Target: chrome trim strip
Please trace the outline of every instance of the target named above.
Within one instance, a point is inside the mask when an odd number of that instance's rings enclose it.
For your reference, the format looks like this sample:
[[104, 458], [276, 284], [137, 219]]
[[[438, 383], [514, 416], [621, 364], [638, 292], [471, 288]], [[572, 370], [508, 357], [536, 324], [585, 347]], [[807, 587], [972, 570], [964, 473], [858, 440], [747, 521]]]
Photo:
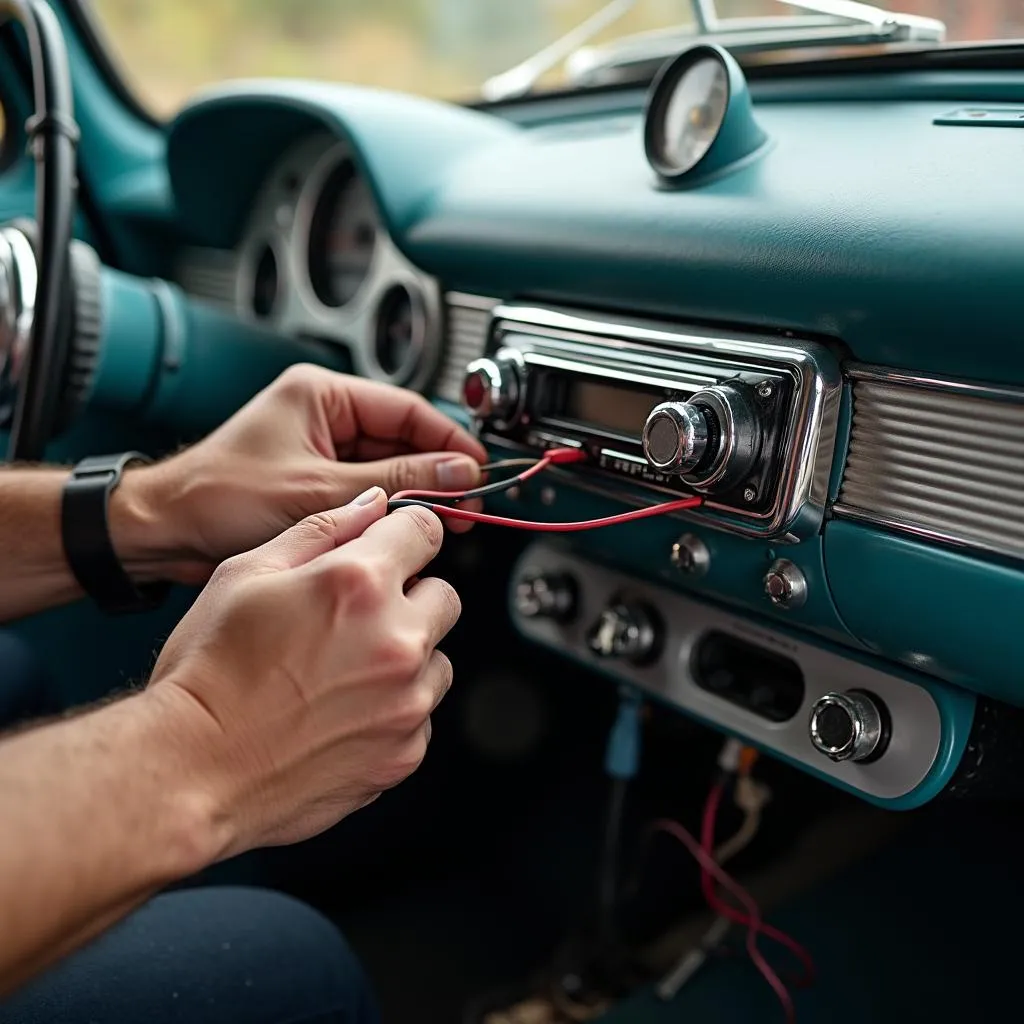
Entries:
[[860, 380], [885, 384], [908, 386], [927, 390], [961, 394], [970, 397], [1024, 404], [1024, 388], [986, 384], [979, 382], [923, 376], [879, 366], [866, 364], [851, 364], [845, 367], [846, 376], [853, 381]]
[[501, 300], [469, 293], [449, 291], [444, 294], [444, 300], [447, 305], [453, 305], [478, 310], [485, 312], [490, 312], [499, 304]]
[[945, 533], [901, 518], [881, 515], [860, 507], [842, 503], [834, 503], [831, 510], [834, 517], [863, 523], [884, 528], [893, 532], [909, 534], [918, 539], [932, 543], [955, 548], [959, 550], [980, 552], [1006, 559], [1020, 559], [1021, 555], [1015, 555], [1003, 548]]
[[[500, 332], [531, 334], [555, 343], [561, 340], [598, 344], [612, 351], [635, 351], [635, 345], [660, 346], [664, 350], [688, 351], [701, 359], [728, 365], [740, 360], [790, 372], [795, 378], [792, 416], [788, 425], [788, 444], [776, 503], [769, 514], [754, 514], [708, 501], [703, 508], [724, 513], [715, 525], [740, 535], [791, 542], [817, 534], [824, 519], [828, 474], [835, 456], [835, 447], [821, 444], [822, 437], [834, 437], [843, 380], [837, 358], [822, 344], [798, 339], [781, 340], [757, 334], [725, 334], [693, 328], [677, 329], [634, 318], [600, 319], [557, 309], [502, 303], [493, 310], [496, 337], [501, 345]], [[588, 363], [585, 372], [595, 372]]]

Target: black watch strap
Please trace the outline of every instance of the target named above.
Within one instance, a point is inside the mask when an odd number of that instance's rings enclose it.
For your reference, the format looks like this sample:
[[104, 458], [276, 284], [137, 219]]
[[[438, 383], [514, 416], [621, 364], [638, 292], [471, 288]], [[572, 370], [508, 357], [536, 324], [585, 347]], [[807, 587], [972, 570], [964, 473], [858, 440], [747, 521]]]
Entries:
[[109, 613], [121, 613], [151, 609], [160, 605], [167, 595], [169, 584], [161, 582], [137, 586], [128, 576], [113, 547], [108, 520], [109, 496], [121, 481], [124, 469], [134, 463], [149, 463], [151, 459], [137, 452], [126, 452], [120, 454], [85, 458], [76, 465], [65, 485], [62, 497], [62, 537], [66, 558], [77, 581], [101, 609]]

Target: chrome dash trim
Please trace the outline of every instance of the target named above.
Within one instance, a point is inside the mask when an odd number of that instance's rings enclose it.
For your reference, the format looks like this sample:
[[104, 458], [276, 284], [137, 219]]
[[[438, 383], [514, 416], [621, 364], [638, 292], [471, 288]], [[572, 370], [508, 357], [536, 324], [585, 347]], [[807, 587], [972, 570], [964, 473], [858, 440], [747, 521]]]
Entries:
[[894, 532], [905, 533], [928, 542], [965, 550], [979, 550], [987, 553], [1000, 555], [1005, 553], [996, 547], [978, 542], [968, 541], [960, 537], [926, 527], [902, 518], [881, 515], [859, 507], [836, 502], [832, 507], [833, 515], [839, 518], [854, 520], [885, 528]]
[[852, 381], [867, 381], [911, 387], [927, 390], [960, 394], [965, 396], [1019, 404], [1024, 404], [1024, 387], [988, 384], [982, 382], [923, 376], [880, 366], [865, 364], [852, 364], [845, 367], [845, 374]]
[[721, 332], [691, 327], [679, 327], [643, 319], [598, 317], [555, 308], [503, 303], [493, 309], [494, 337], [507, 333], [534, 335], [554, 343], [560, 340], [601, 346], [611, 351], [628, 351], [641, 345], [697, 355], [703, 360], [729, 365], [737, 361], [754, 362], [787, 370], [794, 378], [793, 410], [787, 427], [786, 450], [777, 498], [769, 514], [748, 513], [709, 500], [703, 508], [717, 513], [714, 526], [743, 536], [792, 542], [812, 536], [820, 530], [825, 514], [828, 481], [835, 453], [835, 441], [842, 384], [840, 365], [831, 351], [819, 343], [796, 338], [736, 332]]

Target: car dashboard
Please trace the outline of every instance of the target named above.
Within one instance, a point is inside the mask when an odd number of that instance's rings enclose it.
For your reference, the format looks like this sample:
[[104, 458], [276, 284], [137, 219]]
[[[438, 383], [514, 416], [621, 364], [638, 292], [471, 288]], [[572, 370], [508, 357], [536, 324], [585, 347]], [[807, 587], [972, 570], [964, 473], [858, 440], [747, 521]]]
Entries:
[[894, 808], [922, 805], [981, 762], [976, 726], [995, 707], [1024, 704], [1018, 610], [1024, 589], [1024, 372], [1017, 342], [1022, 309], [1024, 199], [1015, 172], [1024, 135], [1024, 77], [1019, 72], [762, 75], [749, 82], [733, 65], [724, 116], [734, 135], [707, 173], [669, 175], [650, 159], [651, 118], [659, 108], [644, 89], [626, 87], [470, 109], [372, 90], [298, 82], [235, 82], [198, 98], [169, 126], [168, 171], [182, 238], [172, 277], [190, 297], [252, 324], [338, 350], [356, 373], [419, 390], [479, 432], [496, 458], [537, 456], [553, 446], [581, 448], [587, 461], [560, 467], [490, 502], [503, 515], [542, 523], [595, 518], [693, 493], [704, 498], [699, 509], [526, 543], [509, 583], [508, 612], [522, 636], [866, 799]]

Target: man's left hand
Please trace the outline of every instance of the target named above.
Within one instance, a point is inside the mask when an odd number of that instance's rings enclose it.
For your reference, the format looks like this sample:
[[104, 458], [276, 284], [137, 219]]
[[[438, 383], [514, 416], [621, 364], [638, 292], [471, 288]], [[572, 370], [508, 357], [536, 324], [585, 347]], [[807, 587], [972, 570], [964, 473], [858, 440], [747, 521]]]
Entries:
[[[308, 365], [293, 366], [206, 439], [158, 465], [129, 471], [111, 501], [111, 520], [114, 543], [130, 572], [142, 579], [164, 576], [180, 582], [203, 582], [224, 558], [259, 546], [308, 515], [343, 505], [371, 486], [380, 485], [389, 493], [409, 488], [444, 491], [469, 489], [478, 483], [486, 452], [481, 444], [417, 393]], [[452, 521], [452, 529], [467, 528], [468, 523]]]

